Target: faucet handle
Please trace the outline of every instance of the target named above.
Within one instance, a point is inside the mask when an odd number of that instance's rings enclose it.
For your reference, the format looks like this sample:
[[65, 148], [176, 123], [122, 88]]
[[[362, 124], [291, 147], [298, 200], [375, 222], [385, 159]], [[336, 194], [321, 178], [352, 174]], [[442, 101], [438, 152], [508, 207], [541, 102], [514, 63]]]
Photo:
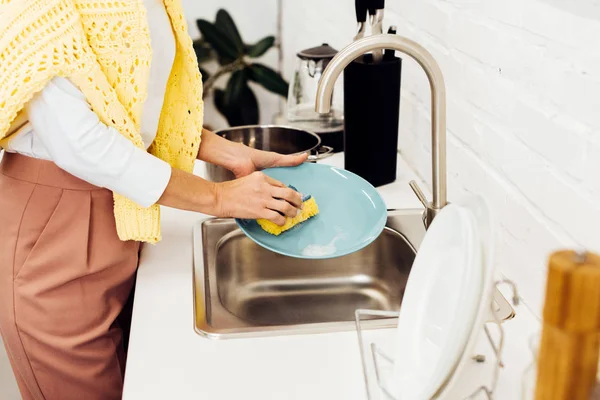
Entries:
[[425, 208], [429, 208], [430, 204], [426, 197], [416, 182], [416, 181], [413, 180], [409, 182], [409, 185], [417, 197], [418, 198]]
[[413, 180], [408, 183], [419, 200], [423, 205], [425, 209], [422, 216], [423, 224], [427, 230], [432, 221], [435, 216], [434, 210], [433, 210], [432, 205], [428, 200], [416, 182]]
[[416, 182], [413, 180], [409, 182], [411, 188], [424, 207], [425, 208], [422, 219], [426, 229], [428, 229], [430, 225], [435, 217], [441, 210], [441, 208], [435, 208], [433, 203], [429, 202], [424, 194]]

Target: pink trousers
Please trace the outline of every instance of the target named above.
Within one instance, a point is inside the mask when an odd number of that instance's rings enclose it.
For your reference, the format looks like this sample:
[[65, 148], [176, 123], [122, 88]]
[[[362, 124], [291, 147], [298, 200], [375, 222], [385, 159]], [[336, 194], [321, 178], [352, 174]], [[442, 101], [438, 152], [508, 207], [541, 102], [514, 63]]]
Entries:
[[24, 400], [109, 400], [121, 398], [124, 368], [123, 334], [119, 318], [131, 292], [138, 261], [139, 244], [135, 242], [121, 242], [117, 237], [113, 214], [112, 192], [91, 185], [61, 170], [53, 163], [13, 154], [5, 154], [0, 164], [0, 331]]

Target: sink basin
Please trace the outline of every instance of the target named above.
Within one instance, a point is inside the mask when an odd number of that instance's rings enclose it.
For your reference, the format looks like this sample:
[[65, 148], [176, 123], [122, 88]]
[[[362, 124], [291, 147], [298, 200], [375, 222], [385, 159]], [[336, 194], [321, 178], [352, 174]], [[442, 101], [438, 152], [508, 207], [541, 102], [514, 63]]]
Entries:
[[[376, 240], [364, 249], [343, 257], [323, 260], [305, 260], [280, 255], [260, 247], [242, 233], [232, 219], [211, 219], [198, 223], [194, 231], [194, 271], [195, 329], [198, 334], [215, 339], [250, 336], [266, 336], [299, 333], [334, 332], [354, 329], [355, 309], [398, 311], [416, 251], [425, 234], [420, 210], [398, 210], [388, 212], [386, 228]], [[361, 324], [366, 328], [396, 326], [397, 318], [377, 318]]]
[[357, 308], [388, 310], [398, 310], [401, 302], [409, 272], [415, 256], [413, 248], [400, 233], [387, 228], [374, 243], [363, 250], [338, 259], [320, 260], [305, 260], [281, 256], [263, 249], [237, 230], [224, 237], [217, 246], [216, 261], [217, 292], [224, 307], [235, 316], [257, 324], [270, 325], [280, 325], [345, 321], [352, 321]]

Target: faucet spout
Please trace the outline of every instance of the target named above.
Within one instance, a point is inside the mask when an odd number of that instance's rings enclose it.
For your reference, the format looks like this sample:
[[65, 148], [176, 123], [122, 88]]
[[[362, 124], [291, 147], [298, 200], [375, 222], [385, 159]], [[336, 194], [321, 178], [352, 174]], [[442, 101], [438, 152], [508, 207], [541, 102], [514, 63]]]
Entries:
[[424, 204], [426, 208], [424, 219], [427, 227], [436, 215], [447, 203], [446, 160], [446, 96], [444, 80], [441, 70], [432, 55], [424, 48], [416, 42], [398, 35], [386, 34], [379, 34], [366, 37], [353, 42], [338, 53], [329, 63], [322, 75], [318, 86], [315, 106], [315, 110], [322, 115], [330, 112], [332, 96], [335, 82], [346, 66], [360, 56], [370, 51], [381, 49], [393, 49], [412, 57], [423, 68], [429, 81], [431, 90], [431, 103], [432, 173], [433, 198], [431, 203]]

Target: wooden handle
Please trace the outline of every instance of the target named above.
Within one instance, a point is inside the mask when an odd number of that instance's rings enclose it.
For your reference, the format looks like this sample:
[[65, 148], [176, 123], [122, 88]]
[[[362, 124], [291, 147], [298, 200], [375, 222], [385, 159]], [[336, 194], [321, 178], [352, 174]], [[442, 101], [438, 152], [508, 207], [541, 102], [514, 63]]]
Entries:
[[589, 400], [595, 384], [600, 346], [600, 257], [591, 253], [579, 254], [573, 251], [561, 251], [550, 256], [544, 315], [544, 323], [538, 359], [538, 373], [536, 387], [536, 400]]
[[573, 333], [600, 332], [600, 257], [590, 253], [579, 255], [572, 251], [562, 251], [554, 254], [550, 257], [544, 314], [544, 322]]

